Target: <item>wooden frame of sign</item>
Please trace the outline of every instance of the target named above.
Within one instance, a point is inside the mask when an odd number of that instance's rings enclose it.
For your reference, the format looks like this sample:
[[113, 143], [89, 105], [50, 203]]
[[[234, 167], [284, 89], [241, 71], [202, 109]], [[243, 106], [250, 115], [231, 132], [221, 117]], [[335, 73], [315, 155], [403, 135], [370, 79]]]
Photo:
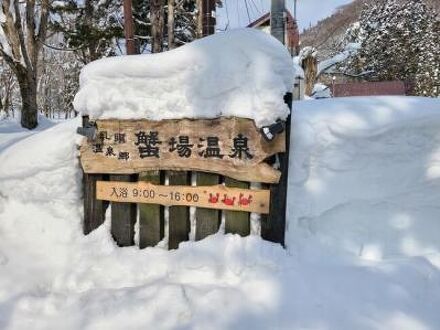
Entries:
[[[289, 118], [286, 131], [269, 142], [264, 139], [253, 120], [241, 118], [191, 119], [154, 121], [144, 120], [99, 120], [95, 122], [97, 133], [96, 140], [85, 140], [80, 147], [80, 160], [84, 173], [84, 234], [88, 233], [103, 223], [105, 210], [110, 201], [112, 208], [111, 214], [112, 234], [119, 246], [134, 245], [134, 227], [137, 218], [139, 222], [139, 244], [141, 248], [155, 245], [163, 239], [165, 226], [164, 211], [168, 207], [169, 248], [177, 248], [179, 243], [189, 239], [191, 230], [189, 207], [196, 207], [196, 225], [195, 240], [201, 239], [217, 231], [220, 225], [221, 212], [225, 213], [225, 233], [235, 233], [245, 236], [250, 234], [249, 212], [261, 213], [261, 236], [268, 240], [284, 244], [285, 216], [287, 188], [288, 148], [290, 131]], [[249, 182], [263, 182], [263, 189], [249, 189]], [[278, 156], [279, 170], [274, 168], [268, 161]], [[191, 186], [191, 175], [194, 171], [196, 186]], [[291, 95], [285, 99], [291, 107]], [[135, 212], [138, 204], [139, 215]]]

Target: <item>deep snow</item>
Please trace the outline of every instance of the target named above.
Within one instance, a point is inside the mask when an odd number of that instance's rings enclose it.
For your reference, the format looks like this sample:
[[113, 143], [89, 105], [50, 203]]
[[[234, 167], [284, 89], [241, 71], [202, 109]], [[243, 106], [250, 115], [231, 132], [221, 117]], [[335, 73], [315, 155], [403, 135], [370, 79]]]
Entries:
[[283, 100], [284, 94], [293, 88], [294, 69], [289, 52], [280, 42], [266, 33], [255, 29], [239, 29], [213, 35], [190, 43], [174, 50], [162, 53], [112, 57], [95, 61], [87, 65], [81, 72], [80, 81], [81, 88], [75, 98], [74, 105], [76, 110], [93, 118], [146, 119], [157, 120], [179, 118], [209, 118], [234, 116], [254, 119], [258, 127], [272, 124], [278, 119], [285, 119], [289, 111]]
[[[80, 171], [78, 167], [75, 129], [80, 123], [79, 119], [60, 124], [12, 143], [0, 150], [0, 329], [375, 329], [440, 329], [438, 308], [440, 301], [440, 241], [438, 235], [440, 181], [440, 101], [418, 98], [384, 97], [380, 98], [353, 98], [298, 102], [294, 104], [287, 243], [287, 251], [256, 236], [242, 238], [232, 235], [217, 234], [199, 242], [183, 243], [177, 251], [167, 251], [161, 248], [117, 248], [109, 236], [108, 222], [86, 238], [81, 233]], [[8, 124], [1, 123], [0, 132], [7, 130]]]
[[296, 103], [292, 136], [293, 152], [290, 182], [290, 243], [311, 241], [306, 237], [313, 235], [329, 249], [334, 249], [336, 253], [346, 252], [364, 259], [378, 260], [422, 255], [440, 267], [438, 234], [440, 230], [440, 103], [439, 99], [408, 97], [354, 97]]

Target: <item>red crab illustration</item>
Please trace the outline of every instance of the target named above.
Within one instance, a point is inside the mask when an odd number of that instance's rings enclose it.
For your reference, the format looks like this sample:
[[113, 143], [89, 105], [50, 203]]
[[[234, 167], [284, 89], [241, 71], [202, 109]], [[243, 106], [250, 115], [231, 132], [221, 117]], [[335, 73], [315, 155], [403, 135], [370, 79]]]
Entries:
[[224, 197], [222, 201], [225, 205], [233, 206], [235, 203], [236, 197], [230, 198], [225, 194], [224, 193]]
[[216, 193], [215, 197], [212, 193], [209, 193], [209, 197], [208, 202], [211, 203], [217, 203], [219, 201], [219, 197], [220, 197], [219, 193]]
[[239, 205], [244, 206], [245, 206], [249, 205], [252, 201], [252, 195], [248, 195], [250, 196], [247, 198], [245, 198], [243, 194], [240, 193], [239, 201]]

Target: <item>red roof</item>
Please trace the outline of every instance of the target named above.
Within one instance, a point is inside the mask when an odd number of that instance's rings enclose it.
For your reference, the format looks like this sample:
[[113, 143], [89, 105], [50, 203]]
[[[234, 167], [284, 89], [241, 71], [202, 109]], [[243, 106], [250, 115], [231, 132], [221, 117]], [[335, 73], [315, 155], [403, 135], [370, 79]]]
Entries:
[[[270, 21], [270, 11], [259, 18], [249, 24], [247, 27], [254, 28], [252, 27], [257, 27], [269, 21]], [[284, 10], [287, 15], [287, 19], [291, 21], [296, 21], [288, 10]]]
[[266, 21], [270, 20], [270, 12], [268, 12], [256, 20], [250, 23], [247, 27], [252, 28], [260, 26], [260, 25], [265, 23]]
[[[298, 51], [299, 45], [299, 32], [298, 27], [296, 21], [288, 10], [284, 10], [287, 16], [285, 28], [286, 28], [286, 36], [285, 43], [287, 48], [293, 53]], [[266, 13], [266, 14], [262, 16], [248, 25], [247, 27], [252, 28], [257, 28], [265, 24], [270, 24], [270, 13]]]
[[333, 97], [358, 96], [390, 95], [406, 95], [408, 91], [408, 85], [401, 81], [387, 81], [383, 82], [368, 82], [350, 83], [346, 83], [334, 84], [331, 88], [332, 93]]

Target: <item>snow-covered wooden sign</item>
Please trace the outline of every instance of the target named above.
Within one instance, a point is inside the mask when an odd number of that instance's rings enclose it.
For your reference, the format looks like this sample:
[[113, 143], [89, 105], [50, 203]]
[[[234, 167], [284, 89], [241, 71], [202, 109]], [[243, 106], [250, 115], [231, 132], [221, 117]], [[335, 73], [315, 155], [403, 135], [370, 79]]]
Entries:
[[192, 120], [188, 119], [155, 121], [145, 120], [96, 120], [97, 130], [96, 139], [92, 141], [84, 141], [81, 147], [81, 164], [86, 173], [130, 174], [153, 170], [173, 170], [209, 172], [223, 175], [243, 181], [270, 183], [277, 183], [280, 178], [280, 172], [264, 162], [266, 158], [285, 151], [285, 134], [280, 134], [273, 140], [269, 142], [263, 138], [253, 120], [241, 118], [220, 118], [216, 119], [202, 119]]
[[143, 181], [132, 183], [125, 182], [97, 181], [96, 196], [98, 200], [104, 200], [118, 202], [157, 204], [168, 206], [192, 206], [205, 208], [252, 212], [264, 214], [269, 213], [270, 194], [270, 190], [253, 190], [233, 188], [229, 188], [222, 185], [206, 186], [174, 186], [156, 185]]

